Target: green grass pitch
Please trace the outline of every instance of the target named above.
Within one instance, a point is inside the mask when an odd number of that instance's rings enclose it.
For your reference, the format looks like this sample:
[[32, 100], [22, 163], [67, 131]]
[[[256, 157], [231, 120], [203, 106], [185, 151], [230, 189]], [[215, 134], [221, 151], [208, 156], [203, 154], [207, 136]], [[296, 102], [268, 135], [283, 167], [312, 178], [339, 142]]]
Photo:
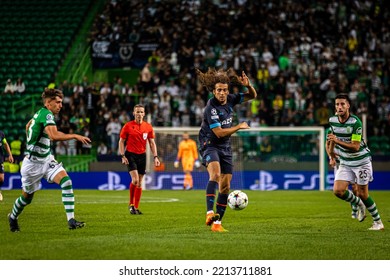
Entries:
[[61, 192], [56, 190], [42, 190], [37, 192], [33, 201], [19, 217], [20, 233], [13, 233], [9, 231], [7, 216], [20, 191], [3, 191], [4, 201], [0, 202], [0, 259], [5, 260], [31, 259], [42, 260], [118, 260], [122, 259], [135, 260], [208, 260], [212, 259], [251, 260], [390, 260], [390, 191], [372, 191], [371, 195], [376, 202], [386, 229], [379, 232], [368, 231], [372, 220], [369, 215], [363, 223], [351, 219], [349, 204], [338, 199], [329, 191], [278, 191], [270, 192], [248, 191], [249, 203], [248, 207], [241, 211], [234, 211], [228, 208], [223, 221], [223, 226], [230, 231], [226, 233], [214, 233], [205, 224], [205, 191], [144, 191], [140, 207], [144, 215], [130, 215], [127, 209], [128, 191], [108, 191], [76, 190], [76, 219], [83, 220], [87, 224], [85, 228], [71, 231], [67, 227], [66, 218], [61, 199]]

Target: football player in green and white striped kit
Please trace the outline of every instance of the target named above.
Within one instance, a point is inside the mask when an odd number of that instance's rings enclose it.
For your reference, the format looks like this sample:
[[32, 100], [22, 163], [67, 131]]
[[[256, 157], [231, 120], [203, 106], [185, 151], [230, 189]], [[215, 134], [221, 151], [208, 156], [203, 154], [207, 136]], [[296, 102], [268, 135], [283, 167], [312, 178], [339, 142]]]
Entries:
[[[334, 194], [341, 199], [358, 205], [358, 219], [362, 222], [365, 216], [365, 209], [366, 207], [373, 219], [373, 224], [368, 230], [383, 230], [384, 226], [375, 203], [368, 193], [368, 185], [373, 179], [373, 171], [370, 151], [362, 138], [362, 122], [358, 117], [350, 113], [350, 100], [347, 94], [338, 94], [335, 99], [335, 103], [336, 115], [329, 118], [330, 128], [332, 132], [327, 135], [327, 139], [331, 145], [338, 150], [338, 157], [340, 161], [340, 165], [336, 173], [333, 190]], [[356, 182], [358, 189], [358, 196], [355, 196], [352, 192], [348, 190], [348, 185]], [[333, 159], [334, 154], [330, 155]]]
[[50, 89], [46, 88], [42, 95], [44, 107], [35, 113], [33, 117], [26, 126], [27, 141], [26, 148], [26, 154], [21, 168], [22, 194], [15, 202], [11, 212], [8, 217], [11, 232], [16, 232], [20, 231], [18, 221], [18, 217], [22, 212], [25, 207], [31, 203], [35, 192], [39, 189], [41, 179], [44, 178], [50, 183], [56, 183], [60, 185], [62, 192], [62, 201], [64, 205], [69, 229], [74, 229], [83, 227], [86, 223], [77, 221], [74, 219], [74, 198], [72, 182], [66, 171], [61, 164], [56, 161], [51, 153], [51, 140], [58, 141], [63, 141], [75, 139], [85, 144], [92, 142], [89, 138], [76, 134], [66, 134], [57, 130], [54, 115], [59, 113], [62, 107], [63, 93], [57, 89]]
[[[334, 142], [332, 142], [332, 146], [330, 142], [331, 141], [326, 141], [326, 151], [329, 157], [329, 165], [334, 168], [334, 176], [335, 176], [340, 164], [339, 155], [338, 157], [339, 152], [338, 151], [334, 146]], [[351, 215], [352, 219], [356, 219], [360, 218], [360, 219], [364, 220], [365, 216], [365, 211], [360, 213], [362, 214], [358, 218], [358, 211], [359, 209], [357, 204], [350, 202], [352, 211]], [[358, 188], [356, 184], [356, 183], [352, 184], [351, 185], [353, 194], [358, 195]], [[328, 129], [326, 134], [331, 133], [331, 129]], [[364, 210], [366, 209], [361, 209]]]

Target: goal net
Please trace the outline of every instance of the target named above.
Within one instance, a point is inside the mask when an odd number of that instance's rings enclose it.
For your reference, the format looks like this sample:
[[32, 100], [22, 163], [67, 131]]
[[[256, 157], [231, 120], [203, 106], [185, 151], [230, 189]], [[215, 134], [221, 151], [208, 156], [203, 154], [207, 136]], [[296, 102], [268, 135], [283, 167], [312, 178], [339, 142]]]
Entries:
[[[274, 190], [298, 189], [309, 190], [323, 190], [327, 188], [326, 183], [327, 176], [325, 150], [325, 133], [323, 127], [260, 127], [247, 130], [241, 130], [231, 136], [234, 168], [233, 178], [231, 184], [231, 189]], [[155, 139], [158, 151], [162, 164], [161, 168], [153, 168], [153, 158], [150, 154], [147, 158], [147, 166], [148, 176], [146, 176], [145, 185], [146, 189], [183, 189], [184, 174], [181, 167], [174, 169], [174, 162], [177, 156], [178, 146], [184, 132], [188, 133], [192, 139], [198, 143], [199, 128], [194, 127], [176, 128], [165, 128], [155, 127]], [[205, 189], [208, 181], [208, 175], [206, 167], [202, 166], [198, 169], [194, 168], [192, 173], [195, 189]]]

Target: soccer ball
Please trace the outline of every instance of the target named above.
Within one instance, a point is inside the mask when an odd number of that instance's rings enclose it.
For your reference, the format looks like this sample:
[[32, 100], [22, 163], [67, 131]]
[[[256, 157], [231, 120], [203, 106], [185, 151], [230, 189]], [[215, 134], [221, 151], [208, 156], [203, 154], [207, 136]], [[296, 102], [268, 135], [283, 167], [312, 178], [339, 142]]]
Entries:
[[235, 190], [231, 192], [228, 197], [228, 201], [227, 201], [230, 208], [234, 210], [242, 210], [246, 208], [248, 204], [248, 196], [243, 192], [239, 190]]

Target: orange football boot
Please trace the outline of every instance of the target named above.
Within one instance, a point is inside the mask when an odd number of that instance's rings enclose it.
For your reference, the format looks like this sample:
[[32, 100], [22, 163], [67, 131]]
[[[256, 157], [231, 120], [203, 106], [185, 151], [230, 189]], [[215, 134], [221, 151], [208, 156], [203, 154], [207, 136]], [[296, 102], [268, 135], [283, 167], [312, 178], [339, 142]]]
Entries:
[[218, 220], [220, 217], [221, 216], [217, 213], [210, 213], [206, 215], [206, 225], [208, 226], [212, 225], [214, 221]]

